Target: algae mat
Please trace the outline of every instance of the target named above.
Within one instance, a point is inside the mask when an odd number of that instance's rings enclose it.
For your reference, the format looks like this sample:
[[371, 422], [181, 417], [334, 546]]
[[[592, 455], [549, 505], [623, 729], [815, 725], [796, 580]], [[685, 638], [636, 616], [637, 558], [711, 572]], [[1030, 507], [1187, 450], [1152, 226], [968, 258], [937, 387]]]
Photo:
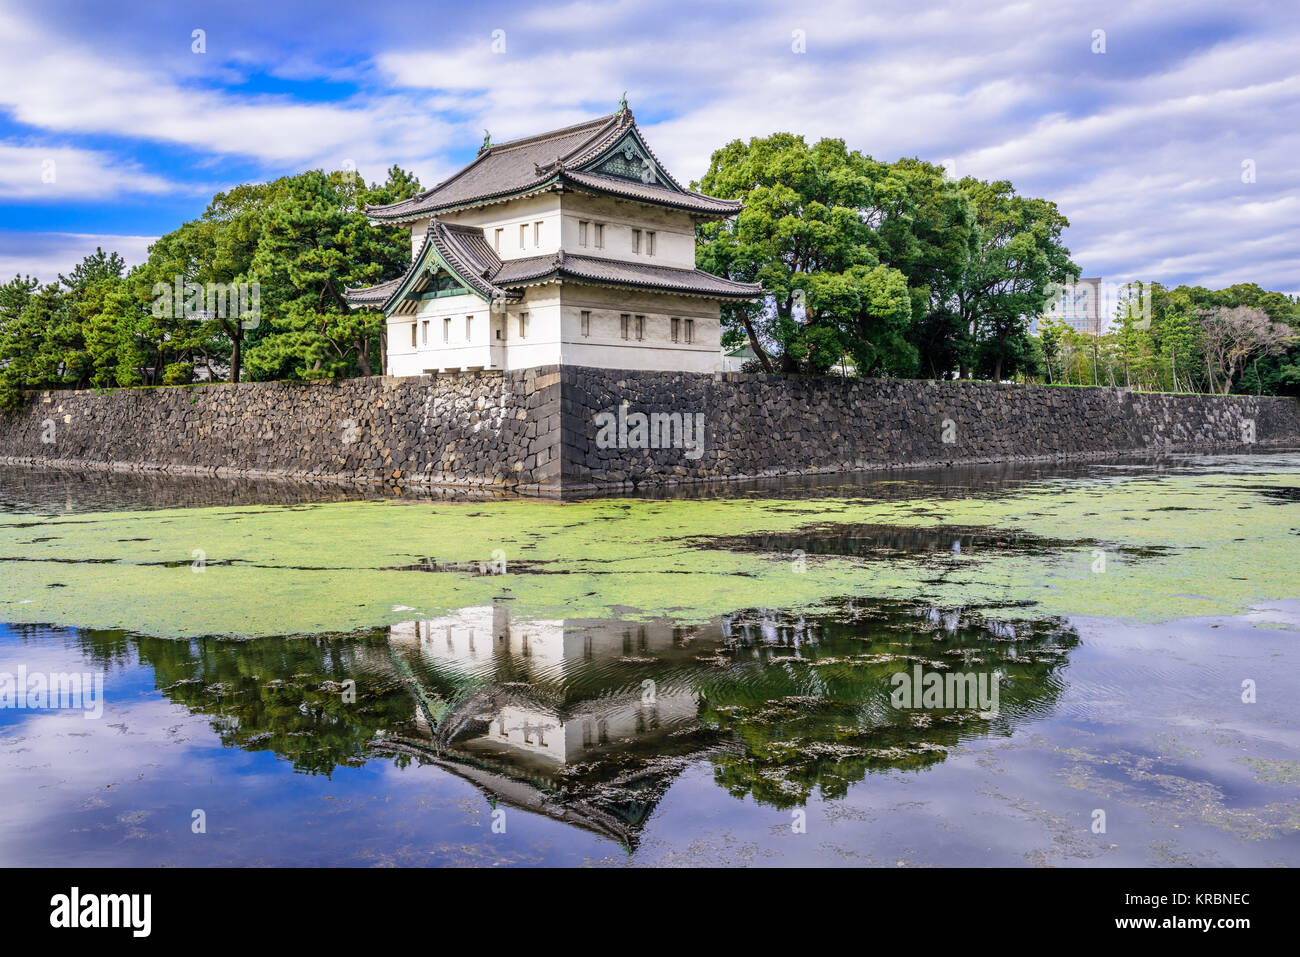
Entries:
[[348, 632], [505, 600], [516, 618], [670, 618], [689, 623], [754, 606], [823, 612], [838, 598], [889, 599], [995, 610], [1008, 617], [1085, 614], [1140, 621], [1235, 613], [1268, 600], [1300, 597], [1300, 568], [1295, 560], [1300, 529], [1300, 473], [1289, 456], [1275, 470], [1054, 480], [986, 496], [873, 500], [868, 489], [842, 498], [604, 499], [565, 504], [524, 500], [464, 503], [388, 501], [45, 514], [0, 512], [0, 621], [132, 630], [158, 636], [314, 634]]

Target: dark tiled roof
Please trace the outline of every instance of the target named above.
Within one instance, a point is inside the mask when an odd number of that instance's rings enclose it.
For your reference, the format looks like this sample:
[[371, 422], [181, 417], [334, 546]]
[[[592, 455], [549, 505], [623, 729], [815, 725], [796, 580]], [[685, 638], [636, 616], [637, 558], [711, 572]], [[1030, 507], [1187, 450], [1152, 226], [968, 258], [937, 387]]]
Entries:
[[387, 309], [397, 297], [405, 292], [421, 292], [427, 284], [428, 276], [415, 276], [433, 249], [461, 281], [486, 298], [502, 297], [513, 298], [518, 295], [493, 284], [491, 277], [500, 270], [502, 262], [486, 240], [481, 228], [445, 223], [434, 217], [427, 227], [424, 242], [412, 258], [411, 265], [402, 277], [375, 286], [345, 291], [343, 296], [351, 305]]
[[501, 267], [502, 261], [486, 240], [482, 228], [464, 226], [445, 223], [435, 218], [431, 221], [427, 232], [428, 240], [432, 242], [440, 255], [460, 278], [481, 294], [489, 298], [502, 292], [490, 279]]
[[740, 210], [742, 203], [708, 197], [685, 189], [664, 169], [675, 190], [666, 186], [648, 185], [598, 174], [577, 172], [577, 168], [596, 159], [636, 126], [631, 110], [624, 111], [550, 132], [493, 145], [482, 151], [472, 163], [440, 184], [409, 199], [387, 205], [366, 207], [369, 217], [384, 221], [405, 221], [454, 208], [549, 187], [563, 179], [584, 188], [683, 209], [702, 214], [731, 215]]
[[429, 277], [415, 277], [433, 249], [461, 280], [485, 298], [518, 298], [520, 294], [516, 287], [555, 278], [730, 299], [753, 299], [764, 295], [760, 285], [735, 282], [700, 270], [569, 254], [564, 252], [502, 261], [488, 243], [481, 228], [445, 223], [436, 218], [431, 220], [424, 240], [405, 276], [371, 287], [345, 291], [344, 296], [353, 306], [388, 309], [400, 294], [422, 291]]
[[679, 208], [694, 212], [734, 215], [744, 206], [740, 201], [720, 199], [689, 190], [677, 191], [655, 184], [646, 184], [601, 174], [564, 170], [560, 177], [575, 186], [597, 192], [630, 198]]
[[344, 298], [353, 305], [382, 305], [393, 291], [400, 285], [405, 277], [404, 276], [374, 286], [344, 291]]
[[738, 283], [700, 270], [561, 253], [506, 261], [492, 281], [503, 287], [521, 285], [549, 278], [566, 278], [603, 284], [643, 288], [720, 298], [745, 299], [758, 298], [764, 294], [759, 284]]
[[368, 207], [367, 212], [372, 218], [386, 220], [410, 218], [455, 206], [518, 192], [543, 185], [554, 176], [554, 170], [546, 171], [542, 168], [551, 167], [559, 160], [586, 154], [594, 146], [605, 145], [625, 129], [621, 114], [615, 114], [558, 130], [494, 145], [481, 152], [473, 162], [444, 182], [407, 200], [392, 204]]

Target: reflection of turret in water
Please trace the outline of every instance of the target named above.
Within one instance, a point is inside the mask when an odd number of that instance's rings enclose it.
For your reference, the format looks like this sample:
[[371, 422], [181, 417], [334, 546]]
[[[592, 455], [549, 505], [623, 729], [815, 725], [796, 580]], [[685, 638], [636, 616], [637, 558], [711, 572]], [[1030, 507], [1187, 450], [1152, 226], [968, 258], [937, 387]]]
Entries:
[[638, 829], [681, 766], [717, 744], [716, 735], [699, 727], [700, 695], [688, 678], [698, 664], [694, 630], [665, 622], [631, 623], [596, 621], [513, 621], [502, 605], [469, 609], [436, 619], [400, 623], [389, 630], [392, 652], [420, 704], [411, 735], [387, 736], [378, 747], [416, 756], [472, 780], [498, 799], [599, 831], [627, 846], [635, 845]]
[[471, 720], [484, 727], [493, 722], [497, 730], [480, 734], [479, 748], [548, 757], [553, 764], [567, 764], [608, 743], [693, 721], [700, 703], [694, 680], [702, 650], [715, 655], [720, 637], [704, 650], [696, 629], [662, 621], [513, 620], [504, 606], [467, 608], [442, 618], [398, 623], [389, 630], [390, 649], [401, 670], [421, 685], [421, 695], [455, 703], [457, 725], [448, 716], [420, 715], [441, 746], [450, 744], [453, 737], [469, 748], [469, 700], [500, 709], [500, 714], [475, 713]]

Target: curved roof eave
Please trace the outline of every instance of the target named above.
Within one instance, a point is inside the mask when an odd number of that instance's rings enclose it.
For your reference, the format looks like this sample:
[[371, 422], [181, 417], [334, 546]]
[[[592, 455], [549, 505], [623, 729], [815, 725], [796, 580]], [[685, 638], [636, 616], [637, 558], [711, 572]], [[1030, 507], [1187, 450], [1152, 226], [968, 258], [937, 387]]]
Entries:
[[411, 267], [394, 290], [380, 308], [386, 315], [390, 315], [394, 307], [409, 293], [422, 274], [429, 258], [433, 257], [435, 264], [448, 272], [464, 285], [469, 293], [489, 302], [494, 298], [514, 298], [510, 290], [495, 286], [482, 276], [476, 274], [446, 242], [439, 234], [438, 227], [444, 225], [435, 219], [431, 222], [419, 251], [413, 258]]

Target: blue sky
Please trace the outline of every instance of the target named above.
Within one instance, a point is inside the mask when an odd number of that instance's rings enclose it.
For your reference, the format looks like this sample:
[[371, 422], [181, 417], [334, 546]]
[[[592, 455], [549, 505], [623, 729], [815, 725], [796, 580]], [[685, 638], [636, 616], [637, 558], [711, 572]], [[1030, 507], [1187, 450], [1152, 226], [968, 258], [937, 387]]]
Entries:
[[[0, 277], [22, 271], [51, 279], [99, 244], [140, 262], [151, 240], [201, 212], [214, 190], [313, 167], [356, 167], [370, 180], [398, 162], [432, 185], [472, 158], [486, 128], [500, 141], [613, 111], [624, 89], [650, 143], [680, 180], [699, 178], [712, 151], [729, 140], [788, 130], [808, 137], [835, 136], [881, 160], [911, 155], [948, 165], [955, 174], [1010, 179], [1022, 193], [1055, 199], [1071, 222], [1066, 241], [1086, 275], [1221, 285], [1248, 281], [1289, 292], [1300, 291], [1300, 10], [1294, 2], [949, 2], [712, 3], [707, 0], [532, 4], [335, 2], [105, 3], [0, 0]], [[193, 31], [202, 29], [205, 52], [194, 52]]]

